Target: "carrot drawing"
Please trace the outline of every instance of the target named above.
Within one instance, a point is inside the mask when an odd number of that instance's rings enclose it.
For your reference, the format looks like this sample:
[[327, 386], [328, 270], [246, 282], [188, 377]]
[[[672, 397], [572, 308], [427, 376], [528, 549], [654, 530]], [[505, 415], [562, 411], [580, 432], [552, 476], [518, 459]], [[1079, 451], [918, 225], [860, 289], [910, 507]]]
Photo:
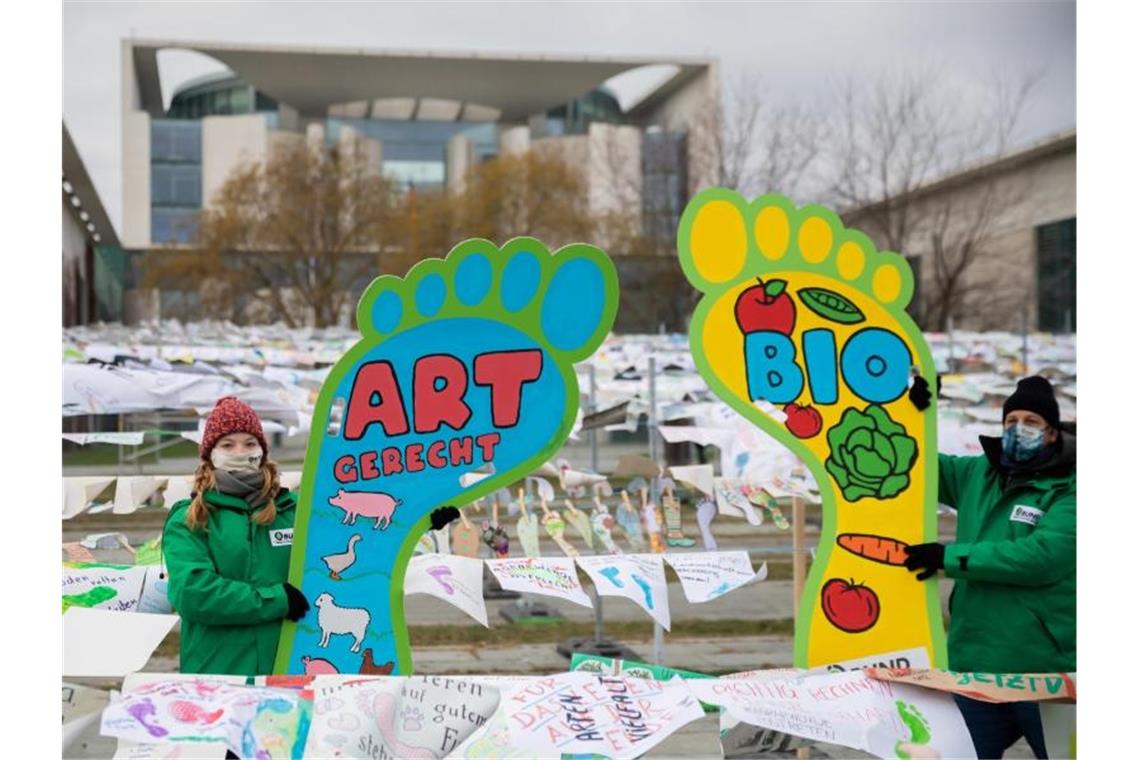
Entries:
[[897, 566], [902, 566], [906, 558], [905, 548], [909, 545], [893, 538], [870, 534], [844, 533], [838, 536], [836, 540], [838, 545], [848, 551], [865, 558], [880, 563]]

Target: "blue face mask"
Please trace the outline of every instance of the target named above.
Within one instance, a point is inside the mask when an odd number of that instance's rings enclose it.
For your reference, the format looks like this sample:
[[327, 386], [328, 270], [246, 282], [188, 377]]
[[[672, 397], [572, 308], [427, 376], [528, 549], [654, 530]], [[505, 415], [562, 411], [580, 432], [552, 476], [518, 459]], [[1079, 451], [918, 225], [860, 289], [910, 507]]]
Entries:
[[1032, 459], [1040, 454], [1045, 447], [1045, 429], [1032, 427], [1019, 423], [1003, 430], [1002, 443], [1003, 454], [1010, 460], [1017, 462], [1024, 462]]

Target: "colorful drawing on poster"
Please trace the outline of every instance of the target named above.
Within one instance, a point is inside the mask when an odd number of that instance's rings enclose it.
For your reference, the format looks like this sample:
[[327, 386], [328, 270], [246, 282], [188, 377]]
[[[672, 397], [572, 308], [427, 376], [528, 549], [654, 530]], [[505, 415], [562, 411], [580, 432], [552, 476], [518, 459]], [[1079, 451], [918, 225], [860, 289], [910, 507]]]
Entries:
[[934, 385], [935, 368], [923, 335], [905, 311], [914, 287], [908, 263], [897, 254], [878, 251], [866, 234], [846, 227], [832, 211], [818, 206], [796, 207], [785, 197], [767, 194], [751, 202], [732, 191], [716, 188], [701, 192], [685, 209], [678, 230], [679, 258], [687, 279], [703, 294], [691, 321], [690, 342], [695, 364], [714, 392], [735, 410], [788, 447], [808, 465], [821, 489], [823, 520], [819, 550], [800, 603], [794, 658], [796, 667], [814, 667], [880, 653], [923, 647], [932, 663], [945, 664], [944, 636], [936, 583], [921, 584], [902, 569], [899, 557], [906, 545], [936, 540], [936, 409], [918, 410], [907, 393], [916, 373]]
[[[422, 260], [403, 277], [381, 276], [367, 288], [356, 311], [362, 337], [331, 370], [318, 395], [301, 484], [289, 579], [311, 601], [321, 600], [299, 623], [284, 623], [274, 672], [303, 673], [302, 656], [321, 656], [342, 673], [358, 672], [362, 649], [371, 647], [376, 663], [395, 663], [393, 673], [408, 674], [411, 662], [403, 602], [405, 569], [434, 509], [449, 504], [467, 504], [515, 482], [548, 461], [568, 437], [578, 411], [579, 391], [573, 364], [592, 355], [611, 328], [618, 304], [617, 270], [601, 250], [583, 243], [567, 246], [552, 254], [533, 238], [515, 238], [500, 248], [480, 238], [462, 242], [443, 259]], [[494, 473], [478, 479], [465, 477], [490, 466]]]

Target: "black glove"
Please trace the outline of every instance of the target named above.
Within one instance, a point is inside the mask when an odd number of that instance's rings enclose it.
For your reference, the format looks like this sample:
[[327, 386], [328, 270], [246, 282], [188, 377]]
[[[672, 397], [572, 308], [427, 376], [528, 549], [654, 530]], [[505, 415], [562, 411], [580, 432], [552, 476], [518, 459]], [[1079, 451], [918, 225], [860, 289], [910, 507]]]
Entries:
[[923, 411], [930, 407], [932, 396], [928, 382], [920, 375], [915, 375], [912, 385], [908, 392], [908, 396], [913, 405], [920, 411]]
[[431, 514], [431, 526], [432, 530], [437, 531], [441, 530], [449, 524], [460, 518], [460, 512], [455, 506], [445, 506], [434, 510]]
[[291, 621], [296, 622], [303, 618], [310, 608], [310, 604], [300, 590], [288, 583], [283, 584], [288, 602], [288, 610], [285, 617]]
[[937, 571], [944, 568], [945, 545], [939, 543], [926, 543], [908, 546], [904, 550], [907, 556], [903, 566], [912, 571], [921, 570], [915, 578], [920, 582], [935, 575]]

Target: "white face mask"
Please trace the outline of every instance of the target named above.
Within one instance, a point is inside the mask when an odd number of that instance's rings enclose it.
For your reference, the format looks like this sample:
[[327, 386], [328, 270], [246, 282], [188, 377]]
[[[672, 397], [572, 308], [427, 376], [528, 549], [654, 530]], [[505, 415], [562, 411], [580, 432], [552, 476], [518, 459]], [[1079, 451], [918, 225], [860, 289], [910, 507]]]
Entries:
[[215, 468], [232, 472], [246, 472], [250, 473], [257, 472], [260, 468], [264, 452], [260, 446], [254, 451], [250, 451], [240, 454], [234, 454], [223, 451], [217, 447], [211, 451], [211, 462]]

